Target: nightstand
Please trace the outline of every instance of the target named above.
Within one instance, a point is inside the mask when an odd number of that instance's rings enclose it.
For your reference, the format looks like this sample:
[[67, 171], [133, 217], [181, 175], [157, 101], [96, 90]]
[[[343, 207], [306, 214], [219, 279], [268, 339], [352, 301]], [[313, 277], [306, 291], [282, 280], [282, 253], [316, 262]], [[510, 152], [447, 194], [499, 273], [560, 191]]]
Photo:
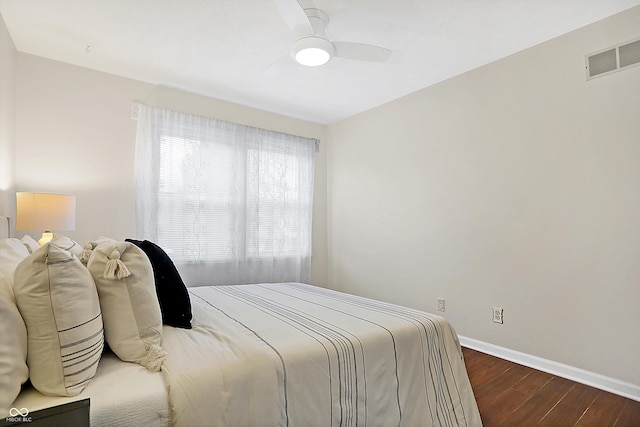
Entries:
[[0, 427], [14, 427], [18, 426], [23, 427], [27, 426], [32, 427], [90, 427], [89, 408], [90, 410], [90, 399], [85, 399], [64, 404], [31, 412], [24, 415], [20, 412], [21, 409], [14, 408], [9, 417], [0, 419]]

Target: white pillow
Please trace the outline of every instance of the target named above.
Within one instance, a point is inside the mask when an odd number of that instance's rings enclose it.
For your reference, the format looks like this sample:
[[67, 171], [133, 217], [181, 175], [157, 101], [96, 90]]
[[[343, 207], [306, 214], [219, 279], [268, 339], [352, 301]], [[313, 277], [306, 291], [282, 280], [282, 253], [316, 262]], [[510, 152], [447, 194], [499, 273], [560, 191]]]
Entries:
[[12, 288], [14, 273], [18, 264], [30, 254], [21, 241], [15, 238], [0, 239], [0, 418], [6, 416], [9, 410], [9, 406], [14, 401], [20, 390], [21, 385], [28, 379], [28, 371], [26, 363], [27, 351], [26, 352], [27, 335], [24, 323], [16, 306]]
[[26, 326], [28, 342], [27, 361], [31, 381], [34, 387], [44, 394], [59, 396], [75, 396], [83, 390], [96, 372], [103, 348], [104, 340], [102, 319], [97, 292], [92, 277], [76, 256], [52, 243], [47, 243], [23, 260], [16, 269], [14, 281], [14, 290], [16, 302]]
[[115, 243], [117, 240], [104, 236], [100, 236], [94, 240], [87, 242], [82, 249], [82, 253], [80, 257], [81, 262], [86, 265], [94, 248], [98, 246], [101, 243], [107, 242], [111, 242]]
[[29, 253], [31, 253], [36, 250], [40, 248], [40, 246], [38, 242], [30, 236], [26, 235], [22, 237], [21, 241], [27, 249]]
[[87, 266], [93, 277], [97, 287], [103, 314], [105, 329], [105, 337], [110, 348], [123, 361], [138, 363], [152, 371], [159, 371], [167, 355], [161, 347], [162, 318], [156, 291], [152, 267], [146, 254], [134, 244], [127, 242], [104, 242], [95, 247], [89, 259]]
[[30, 254], [21, 241], [15, 238], [6, 238], [4, 239], [0, 239], [0, 273], [5, 273], [12, 283], [12, 281], [16, 266], [25, 258]]
[[83, 249], [81, 245], [72, 239], [64, 235], [54, 234], [51, 242], [62, 249], [73, 253], [76, 257], [81, 258], [82, 252]]
[[0, 391], [0, 419], [8, 416], [11, 405], [18, 395], [22, 384], [28, 379], [28, 370], [26, 362], [27, 354], [27, 334], [24, 322], [15, 304], [12, 286], [12, 281], [6, 273], [0, 271]]

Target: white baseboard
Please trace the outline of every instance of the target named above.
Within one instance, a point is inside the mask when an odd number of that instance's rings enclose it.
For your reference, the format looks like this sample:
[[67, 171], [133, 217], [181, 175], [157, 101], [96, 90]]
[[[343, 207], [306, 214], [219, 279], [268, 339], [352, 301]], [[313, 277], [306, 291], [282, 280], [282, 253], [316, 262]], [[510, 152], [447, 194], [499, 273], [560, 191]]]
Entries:
[[495, 345], [463, 336], [459, 336], [460, 342], [462, 346], [472, 349], [539, 370], [609, 392], [640, 402], [640, 386], [578, 368]]

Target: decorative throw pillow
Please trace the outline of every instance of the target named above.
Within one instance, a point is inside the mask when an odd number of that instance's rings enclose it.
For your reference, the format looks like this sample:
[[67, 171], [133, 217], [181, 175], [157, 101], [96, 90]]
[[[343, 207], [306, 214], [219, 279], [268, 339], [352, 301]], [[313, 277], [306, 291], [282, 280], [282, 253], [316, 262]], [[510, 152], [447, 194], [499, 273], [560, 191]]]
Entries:
[[81, 258], [83, 248], [76, 242], [72, 239], [64, 235], [54, 234], [51, 242], [57, 246], [65, 250], [74, 254], [77, 258]]
[[130, 242], [105, 242], [98, 245], [91, 254], [87, 266], [95, 281], [97, 287], [105, 325], [105, 337], [110, 348], [121, 360], [138, 363], [152, 371], [159, 371], [166, 356], [161, 346], [162, 317], [155, 289], [152, 267], [148, 258], [143, 251]]
[[27, 361], [29, 376], [34, 387], [44, 394], [59, 396], [75, 396], [83, 390], [96, 372], [104, 344], [102, 319], [97, 292], [92, 277], [76, 256], [52, 243], [47, 243], [23, 260], [16, 269], [14, 283], [14, 290], [17, 306], [26, 325], [28, 342]]
[[5, 417], [9, 410], [10, 406], [18, 395], [21, 385], [28, 379], [28, 371], [26, 363], [27, 353], [27, 334], [24, 322], [16, 306], [13, 291], [13, 281], [15, 270], [19, 263], [30, 254], [21, 241], [15, 238], [0, 239], [0, 418]]
[[101, 236], [96, 239], [88, 242], [84, 246], [80, 258], [81, 262], [86, 265], [94, 248], [98, 246], [100, 243], [107, 242], [116, 242], [116, 240], [103, 236]]
[[162, 314], [163, 324], [170, 326], [188, 329], [191, 329], [191, 322], [192, 316], [190, 300], [186, 287], [177, 269], [171, 259], [162, 248], [152, 242], [147, 240], [142, 241], [138, 240], [128, 239], [126, 241], [133, 243], [144, 251], [148, 257], [152, 266], [154, 275], [156, 292], [158, 297], [160, 307]]
[[22, 237], [21, 241], [25, 247], [26, 247], [29, 253], [31, 253], [36, 250], [40, 248], [40, 246], [38, 242], [30, 236], [26, 235]]
[[29, 252], [20, 240], [13, 238], [6, 238], [4, 239], [0, 239], [0, 272], [4, 272], [12, 280], [17, 265], [25, 258], [29, 255]]

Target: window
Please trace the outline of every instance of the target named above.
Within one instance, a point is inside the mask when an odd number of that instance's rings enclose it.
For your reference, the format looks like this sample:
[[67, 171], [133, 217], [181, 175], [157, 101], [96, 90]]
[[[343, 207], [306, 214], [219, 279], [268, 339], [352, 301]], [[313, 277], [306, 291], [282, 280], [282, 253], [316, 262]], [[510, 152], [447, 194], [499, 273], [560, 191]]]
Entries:
[[136, 147], [136, 197], [138, 236], [154, 241], [163, 247], [181, 269], [197, 271], [198, 284], [271, 282], [276, 281], [309, 281], [311, 252], [311, 226], [315, 140], [149, 107], [142, 107], [139, 114]]
[[214, 144], [204, 154], [201, 142], [168, 136], [160, 136], [160, 157], [158, 195], [158, 224], [157, 243], [167, 250], [175, 260], [186, 261], [229, 261], [233, 259], [233, 219], [226, 208], [231, 203], [229, 187], [232, 177], [230, 172], [231, 156], [230, 149], [223, 144]]

